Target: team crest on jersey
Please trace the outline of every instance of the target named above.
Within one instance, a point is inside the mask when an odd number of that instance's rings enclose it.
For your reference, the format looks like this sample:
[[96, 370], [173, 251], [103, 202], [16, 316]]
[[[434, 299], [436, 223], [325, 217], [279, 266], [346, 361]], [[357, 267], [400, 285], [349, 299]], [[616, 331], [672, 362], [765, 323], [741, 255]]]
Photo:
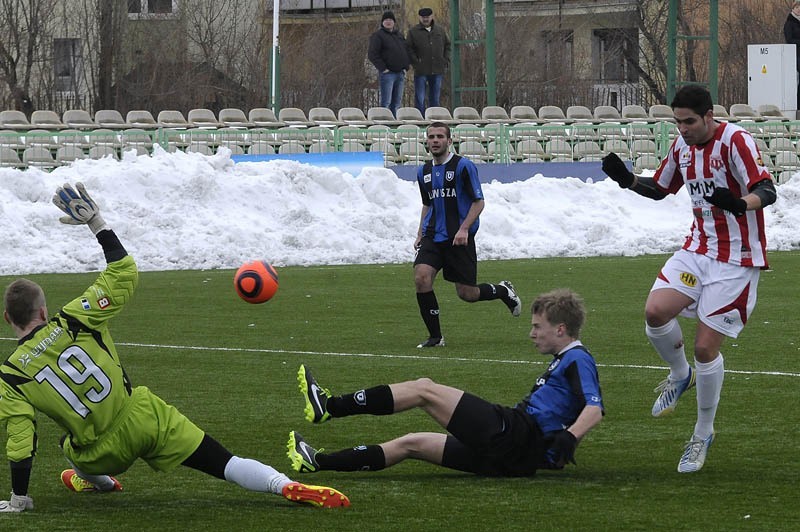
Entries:
[[445, 176], [446, 181], [453, 181], [455, 176], [455, 175], [454, 171], [446, 171]]
[[680, 157], [679, 165], [682, 169], [683, 168], [690, 166], [691, 162], [691, 154], [690, 150], [685, 150], [681, 152]]
[[431, 174], [424, 174], [423, 178], [423, 182], [425, 183], [429, 183], [432, 181]]
[[713, 170], [717, 171], [723, 168], [724, 167], [724, 163], [722, 159], [718, 156], [712, 156], [709, 161], [709, 167]]
[[548, 371], [551, 372], [555, 370], [560, 363], [561, 361], [561, 357], [556, 357], [551, 363], [548, 368]]
[[110, 305], [110, 301], [107, 297], [103, 297], [98, 300], [97, 303], [100, 309], [104, 309], [108, 307]]
[[83, 298], [80, 301], [81, 305], [84, 310], [90, 310], [91, 308], [91, 306], [88, 300], [89, 299]]
[[693, 274], [686, 272], [682, 272], [679, 277], [681, 281], [687, 286], [694, 288], [697, 284], [697, 279]]

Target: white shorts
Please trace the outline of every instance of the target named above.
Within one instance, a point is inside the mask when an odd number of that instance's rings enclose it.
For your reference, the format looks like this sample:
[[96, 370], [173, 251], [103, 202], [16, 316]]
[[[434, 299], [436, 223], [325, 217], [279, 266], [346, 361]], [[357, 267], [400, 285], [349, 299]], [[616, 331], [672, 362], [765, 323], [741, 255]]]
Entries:
[[758, 282], [760, 275], [760, 269], [756, 267], [745, 267], [717, 261], [706, 256], [680, 249], [665, 263], [652, 287], [650, 292], [669, 287], [695, 300], [681, 312], [681, 316], [697, 318], [711, 328], [729, 337], [736, 338], [746, 323], [756, 304]]

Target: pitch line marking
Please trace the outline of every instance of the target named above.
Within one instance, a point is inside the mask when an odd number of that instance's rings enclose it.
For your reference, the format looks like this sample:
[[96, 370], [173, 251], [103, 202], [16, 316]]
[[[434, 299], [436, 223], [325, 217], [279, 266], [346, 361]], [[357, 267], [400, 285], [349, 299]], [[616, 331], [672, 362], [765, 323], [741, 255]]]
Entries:
[[[395, 359], [470, 362], [505, 364], [525, 364], [544, 365], [549, 364], [549, 360], [516, 360], [477, 358], [430, 356], [370, 353], [351, 353], [257, 348], [244, 348], [174, 345], [145, 343], [123, 342], [115, 342], [119, 346], [160, 349], [233, 352], [279, 354], [289, 354], [346, 357], [379, 358]], [[800, 373], [793, 372], [732, 370], [726, 369], [725, 373], [745, 375], [782, 376], [789, 377], [800, 377]], [[621, 369], [645, 369], [662, 371], [668, 369], [664, 366], [628, 364], [611, 364], [597, 363], [598, 367]], [[0, 338], [0, 340], [17, 341], [17, 338]]]

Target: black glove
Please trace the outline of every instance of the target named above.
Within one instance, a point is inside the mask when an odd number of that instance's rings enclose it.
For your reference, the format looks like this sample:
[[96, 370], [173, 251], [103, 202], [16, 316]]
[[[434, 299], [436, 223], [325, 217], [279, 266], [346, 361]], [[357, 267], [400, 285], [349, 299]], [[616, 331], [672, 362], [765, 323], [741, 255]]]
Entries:
[[631, 188], [635, 181], [635, 177], [633, 173], [629, 171], [624, 162], [614, 153], [611, 152], [602, 158], [602, 170], [622, 188]]
[[577, 439], [572, 433], [565, 429], [558, 432], [554, 435], [550, 448], [556, 453], [554, 457], [557, 463], [564, 464], [568, 462], [576, 465], [574, 455], [577, 445]]
[[724, 188], [715, 188], [711, 196], [704, 196], [704, 199], [711, 204], [719, 208], [729, 211], [737, 217], [743, 215], [747, 209], [747, 204], [745, 200], [734, 196], [730, 189]]

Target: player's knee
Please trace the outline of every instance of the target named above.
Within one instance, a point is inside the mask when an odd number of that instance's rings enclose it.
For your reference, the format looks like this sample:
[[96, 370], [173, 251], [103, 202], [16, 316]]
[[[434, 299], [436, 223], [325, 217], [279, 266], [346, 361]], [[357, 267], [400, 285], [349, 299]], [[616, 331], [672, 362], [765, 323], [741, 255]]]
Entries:
[[396, 439], [397, 448], [402, 454], [404, 458], [418, 458], [423, 455], [427, 442], [422, 433], [409, 433]]
[[654, 302], [647, 302], [645, 309], [645, 317], [647, 325], [651, 327], [660, 327], [664, 325], [672, 319], [672, 316], [667, 315], [666, 309]]

